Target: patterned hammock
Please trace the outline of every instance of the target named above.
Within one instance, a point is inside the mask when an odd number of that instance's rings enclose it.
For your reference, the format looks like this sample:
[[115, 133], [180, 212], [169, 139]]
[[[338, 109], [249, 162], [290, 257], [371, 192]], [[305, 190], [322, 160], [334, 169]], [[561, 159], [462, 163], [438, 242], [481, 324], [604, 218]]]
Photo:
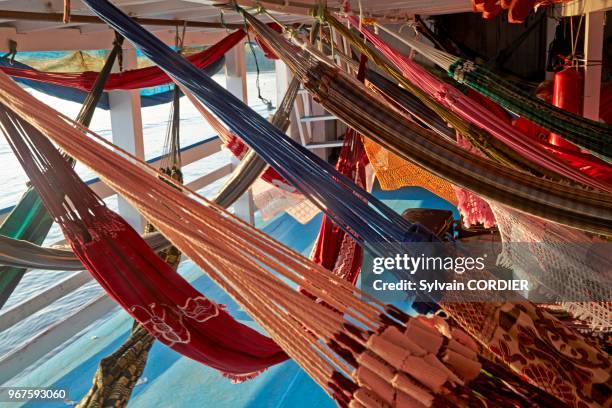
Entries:
[[[20, 200], [0, 227], [0, 235], [16, 239], [23, 240], [39, 245], [43, 243], [52, 225], [53, 220], [48, 214], [37, 192], [29, 187]], [[103, 87], [118, 54], [121, 50], [122, 39], [118, 39], [115, 44], [93, 86], [86, 98], [77, 118], [78, 122], [85, 126], [89, 125], [98, 102], [103, 93]], [[23, 268], [4, 266], [0, 268], [0, 308], [3, 306], [16, 287], [27, 270]]]
[[[595, 164], [591, 161], [586, 161], [579, 153], [573, 157], [549, 152], [544, 144], [527, 138], [498, 113], [492, 111], [492, 107], [500, 108], [486, 98], [477, 93], [471, 97], [462, 93], [457, 89], [440, 80], [416, 63], [391, 47], [365, 26], [361, 26], [361, 31], [388, 60], [392, 62], [411, 85], [408, 89], [412, 91], [416, 87], [424, 92], [437, 102], [465, 121], [485, 131], [494, 137], [483, 142], [460, 127], [454, 127], [482, 152], [484, 156], [516, 168], [519, 163], [529, 169], [532, 162], [569, 180], [605, 191], [612, 191], [610, 180], [612, 172], [606, 163]], [[491, 154], [496, 150], [500, 149], [502, 153], [509, 148], [516, 153], [507, 159], [504, 154]], [[359, 28], [358, 21], [354, 18], [349, 18], [350, 24]], [[516, 154], [524, 158], [522, 162], [516, 162]], [[381, 27], [392, 35], [397, 36], [394, 32]], [[550, 174], [543, 173], [550, 178], [555, 178]], [[444, 116], [449, 119], [448, 112]]]
[[456, 57], [410, 38], [401, 39], [420, 53], [447, 71], [450, 76], [460, 83], [464, 84], [499, 104], [505, 108], [553, 132], [602, 159], [608, 162], [612, 161], [612, 126], [578, 116], [526, 93], [511, 83], [482, 67], [470, 61]]

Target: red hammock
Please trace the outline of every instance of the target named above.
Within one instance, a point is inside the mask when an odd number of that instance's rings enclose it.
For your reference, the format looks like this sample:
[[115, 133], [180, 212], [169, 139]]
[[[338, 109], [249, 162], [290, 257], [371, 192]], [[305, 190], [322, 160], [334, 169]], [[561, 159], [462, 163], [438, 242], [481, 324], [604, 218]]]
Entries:
[[85, 185], [48, 139], [27, 123], [23, 121], [6, 108], [0, 106], [0, 124], [12, 148], [51, 215], [61, 227], [68, 243], [86, 268], [110, 296], [157, 339], [181, 354], [223, 372], [227, 376], [237, 381], [248, 379], [270, 366], [286, 360], [287, 356], [271, 339], [236, 321], [220, 306], [206, 298], [156, 255], [139, 235], [120, 217], [108, 209], [98, 196]]
[[[98, 75], [98, 72], [90, 71], [79, 73], [68, 73], [46, 72], [30, 69], [22, 69], [7, 67], [0, 67], [8, 76], [28, 79], [52, 84], [80, 89], [84, 91], [90, 91]], [[114, 73], [110, 75], [104, 87], [104, 91], [119, 90], [128, 90], [159, 86], [171, 83], [172, 81], [165, 72], [156, 66], [125, 71], [118, 73]], [[192, 55], [186, 58], [198, 68], [202, 69], [216, 61], [244, 38], [246, 34], [243, 30], [238, 30], [224, 38], [204, 51]]]
[[[360, 271], [363, 255], [363, 249], [347, 234], [335, 224], [328, 216], [324, 214], [319, 232], [311, 257], [312, 261], [330, 270], [343, 279], [355, 284]], [[360, 136], [353, 129], [347, 129], [343, 145], [336, 168], [340, 173], [354, 181], [360, 188], [365, 188], [366, 180], [365, 167], [369, 162]]]

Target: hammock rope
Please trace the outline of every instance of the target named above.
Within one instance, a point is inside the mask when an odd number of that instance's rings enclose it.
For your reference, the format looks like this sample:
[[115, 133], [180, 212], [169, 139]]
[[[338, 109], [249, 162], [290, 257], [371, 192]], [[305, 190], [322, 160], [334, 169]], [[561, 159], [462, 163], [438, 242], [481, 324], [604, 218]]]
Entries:
[[[321, 221], [320, 229], [314, 244], [310, 258], [316, 263], [324, 267], [343, 279], [355, 285], [361, 269], [363, 257], [363, 249], [347, 234], [334, 224], [326, 214]], [[366, 168], [368, 160], [361, 136], [348, 127], [344, 134], [343, 143], [336, 166], [337, 171], [351, 179], [362, 189], [366, 188]], [[358, 80], [363, 82], [365, 78], [367, 58], [363, 56], [360, 59], [357, 75]]]

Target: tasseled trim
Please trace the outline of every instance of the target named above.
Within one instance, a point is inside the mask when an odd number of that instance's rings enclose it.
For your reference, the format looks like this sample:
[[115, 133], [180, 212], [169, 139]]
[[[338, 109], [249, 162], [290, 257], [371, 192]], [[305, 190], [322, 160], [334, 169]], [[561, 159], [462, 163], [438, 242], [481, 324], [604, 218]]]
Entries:
[[222, 372], [222, 376], [229, 379], [232, 383], [233, 384], [239, 384], [247, 381], [253, 379], [258, 376], [267, 369], [263, 369], [258, 371], [250, 373], [244, 374], [234, 374]]

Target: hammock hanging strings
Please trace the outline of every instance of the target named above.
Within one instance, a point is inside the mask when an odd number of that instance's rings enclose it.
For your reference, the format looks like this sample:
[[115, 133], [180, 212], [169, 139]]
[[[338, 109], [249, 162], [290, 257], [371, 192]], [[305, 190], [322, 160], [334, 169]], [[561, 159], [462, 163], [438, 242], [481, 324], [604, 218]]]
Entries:
[[[44, 207], [37, 193], [32, 188], [28, 189], [0, 227], [0, 235], [33, 243], [38, 245], [42, 244], [52, 225], [52, 221]], [[114, 45], [102, 69], [85, 100], [77, 116], [77, 121], [85, 126], [89, 125], [103, 91], [104, 84], [110, 74], [113, 65], [121, 49], [123, 37], [117, 36]], [[4, 305], [25, 273], [27, 269], [7, 266], [1, 266], [0, 271], [0, 308]]]

